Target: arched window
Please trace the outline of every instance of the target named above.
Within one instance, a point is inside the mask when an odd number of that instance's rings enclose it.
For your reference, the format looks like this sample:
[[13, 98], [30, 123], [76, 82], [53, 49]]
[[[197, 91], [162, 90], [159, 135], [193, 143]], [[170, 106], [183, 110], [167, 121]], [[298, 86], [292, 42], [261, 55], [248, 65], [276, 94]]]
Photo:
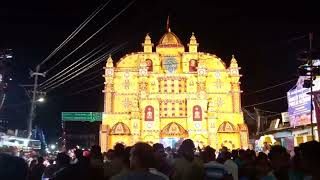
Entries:
[[197, 68], [198, 64], [197, 60], [193, 59], [192, 58], [189, 62], [189, 72], [197, 72]]
[[153, 121], [154, 119], [154, 108], [153, 107], [149, 105], [150, 106], [146, 106], [145, 109], [145, 121]]
[[146, 61], [148, 72], [152, 72], [153, 70], [153, 63], [151, 59], [146, 59]]
[[193, 107], [193, 120], [196, 121], [201, 121], [202, 119], [202, 111], [201, 106], [197, 105]]

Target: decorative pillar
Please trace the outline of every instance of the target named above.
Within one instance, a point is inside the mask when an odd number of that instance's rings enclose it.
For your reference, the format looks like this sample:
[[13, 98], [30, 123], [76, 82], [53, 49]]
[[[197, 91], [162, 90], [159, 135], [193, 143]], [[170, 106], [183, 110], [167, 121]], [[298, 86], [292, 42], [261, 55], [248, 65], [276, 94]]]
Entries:
[[231, 77], [231, 89], [233, 108], [233, 112], [236, 113], [240, 113], [241, 111], [241, 99], [240, 95], [241, 91], [240, 88], [240, 84], [239, 80], [241, 76], [239, 73], [239, 68], [236, 60], [233, 54], [232, 57], [230, 65], [228, 69], [229, 69], [229, 73]]
[[107, 61], [105, 69], [105, 75], [102, 76], [105, 78], [105, 83], [104, 81], [105, 87], [103, 92], [105, 93], [104, 106], [104, 111], [106, 114], [111, 113], [113, 112], [112, 103], [112, 97], [114, 82], [114, 72], [113, 61], [111, 57], [112, 56], [110, 56]]
[[188, 44], [189, 50], [189, 52], [194, 53], [198, 52], [197, 49], [199, 44], [197, 42], [196, 38], [194, 34], [194, 32], [192, 32], [192, 35], [190, 39], [190, 43]]
[[[105, 84], [103, 92], [104, 92], [104, 112], [103, 116], [104, 118], [107, 114], [111, 114], [113, 111], [112, 102], [113, 104], [112, 95], [113, 91], [114, 91], [113, 87], [114, 79], [114, 70], [113, 61], [110, 55], [109, 58], [107, 60], [106, 66], [104, 67], [105, 71], [105, 73], [103, 76], [105, 80], [104, 84]], [[109, 125], [106, 124], [106, 119], [103, 118], [102, 123], [100, 127], [100, 131], [99, 134], [100, 134], [99, 138], [101, 149], [105, 153], [108, 149], [110, 141], [109, 132], [110, 128]]]
[[147, 64], [145, 60], [141, 60], [139, 68], [139, 90], [141, 97], [144, 97], [147, 91], [147, 83], [148, 73]]

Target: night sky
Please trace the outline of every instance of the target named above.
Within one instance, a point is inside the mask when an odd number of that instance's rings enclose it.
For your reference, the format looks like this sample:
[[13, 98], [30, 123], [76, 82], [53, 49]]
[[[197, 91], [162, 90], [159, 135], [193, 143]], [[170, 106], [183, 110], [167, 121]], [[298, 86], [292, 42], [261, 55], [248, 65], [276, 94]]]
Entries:
[[[294, 86], [295, 81], [279, 87], [258, 93], [251, 93], [257, 90], [287, 81], [297, 77], [297, 67], [302, 63], [297, 61], [296, 54], [299, 50], [308, 48], [307, 32], [314, 32], [315, 36], [314, 46], [319, 48], [320, 30], [318, 6], [314, 4], [264, 4], [260, 2], [255, 4], [219, 4], [207, 1], [192, 1], [164, 0], [150, 1], [137, 0], [132, 6], [72, 56], [47, 75], [51, 77], [94, 48], [103, 43], [110, 43], [110, 48], [127, 41], [126, 48], [113, 55], [115, 61], [125, 54], [142, 50], [141, 44], [146, 34], [150, 34], [152, 41], [156, 44], [165, 32], [167, 15], [170, 15], [170, 28], [179, 37], [186, 47], [192, 32], [194, 32], [200, 45], [200, 51], [216, 54], [228, 65], [233, 53], [242, 68], [240, 72], [243, 76], [241, 80], [242, 96], [242, 105], [249, 105], [284, 96], [289, 89]], [[13, 80], [10, 84], [8, 91], [8, 96], [3, 113], [9, 121], [9, 128], [26, 128], [26, 121], [30, 105], [23, 89], [18, 84], [29, 84], [33, 82], [29, 77], [29, 69], [33, 69], [55, 48], [87, 17], [99, 6], [105, 2], [101, 0], [79, 1], [74, 0], [62, 1], [11, 1], [0, 5], [0, 48], [12, 48], [15, 57], [12, 63], [13, 73]], [[88, 73], [101, 68], [100, 72], [80, 80], [76, 79], [52, 91], [48, 94], [46, 103], [39, 105], [37, 109], [36, 123], [43, 128], [50, 141], [60, 135], [60, 111], [103, 111], [103, 101], [102, 86], [76, 95], [71, 94], [103, 82], [102, 73], [103, 62], [96, 67], [88, 71]], [[125, 0], [113, 0], [108, 6], [53, 58], [42, 66], [42, 70], [46, 70], [51, 67], [97, 30], [131, 1]], [[275, 102], [257, 106], [261, 109], [278, 112], [287, 110], [286, 98]], [[91, 81], [82, 84], [82, 82], [96, 75], [99, 75]], [[46, 78], [41, 78], [39, 82], [43, 82]]]

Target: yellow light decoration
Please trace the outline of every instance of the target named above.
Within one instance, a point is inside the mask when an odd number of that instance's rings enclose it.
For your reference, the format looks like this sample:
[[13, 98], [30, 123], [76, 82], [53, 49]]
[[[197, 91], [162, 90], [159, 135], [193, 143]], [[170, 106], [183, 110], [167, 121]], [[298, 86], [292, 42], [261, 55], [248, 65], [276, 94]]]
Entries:
[[204, 146], [209, 145], [217, 149], [226, 146], [231, 149], [248, 147], [248, 128], [244, 123], [240, 100], [239, 69], [237, 62], [233, 55], [230, 66], [227, 68], [224, 62], [215, 55], [202, 52], [198, 52], [198, 45], [194, 32], [191, 36], [187, 52], [180, 40], [169, 28], [159, 42], [154, 52], [151, 37], [147, 34], [143, 45], [143, 52], [127, 54], [119, 60], [117, 64], [113, 66], [113, 60], [109, 57], [105, 66], [104, 111], [102, 124], [100, 130], [100, 144], [103, 151], [112, 148], [117, 143], [122, 143], [126, 145], [132, 145], [137, 142], [144, 141], [151, 144], [159, 142], [163, 143], [167, 146], [173, 146], [183, 139], [190, 138], [197, 144]]

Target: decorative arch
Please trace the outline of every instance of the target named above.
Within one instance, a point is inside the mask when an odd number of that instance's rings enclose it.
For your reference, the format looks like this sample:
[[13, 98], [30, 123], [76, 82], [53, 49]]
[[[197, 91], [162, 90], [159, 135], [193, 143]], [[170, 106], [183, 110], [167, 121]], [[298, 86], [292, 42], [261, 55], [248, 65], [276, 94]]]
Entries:
[[153, 106], [149, 105], [145, 107], [145, 121], [154, 121], [154, 110]]
[[236, 125], [235, 127], [231, 122], [227, 121], [225, 121], [219, 126], [218, 131], [218, 133], [235, 133], [239, 132], [238, 129], [237, 127], [236, 129]]
[[189, 72], [197, 72], [198, 61], [195, 59], [190, 59], [189, 62]]
[[201, 121], [202, 119], [202, 110], [201, 106], [197, 105], [193, 106], [193, 121]]
[[186, 138], [188, 137], [188, 133], [180, 124], [173, 122], [172, 122], [168, 124], [161, 130], [160, 135], [161, 138], [168, 137], [175, 137]]
[[148, 72], [152, 72], [153, 70], [153, 61], [150, 59], [146, 59], [147, 68]]
[[130, 129], [127, 125], [122, 122], [119, 122], [117, 123], [111, 128], [110, 135], [131, 135]]

